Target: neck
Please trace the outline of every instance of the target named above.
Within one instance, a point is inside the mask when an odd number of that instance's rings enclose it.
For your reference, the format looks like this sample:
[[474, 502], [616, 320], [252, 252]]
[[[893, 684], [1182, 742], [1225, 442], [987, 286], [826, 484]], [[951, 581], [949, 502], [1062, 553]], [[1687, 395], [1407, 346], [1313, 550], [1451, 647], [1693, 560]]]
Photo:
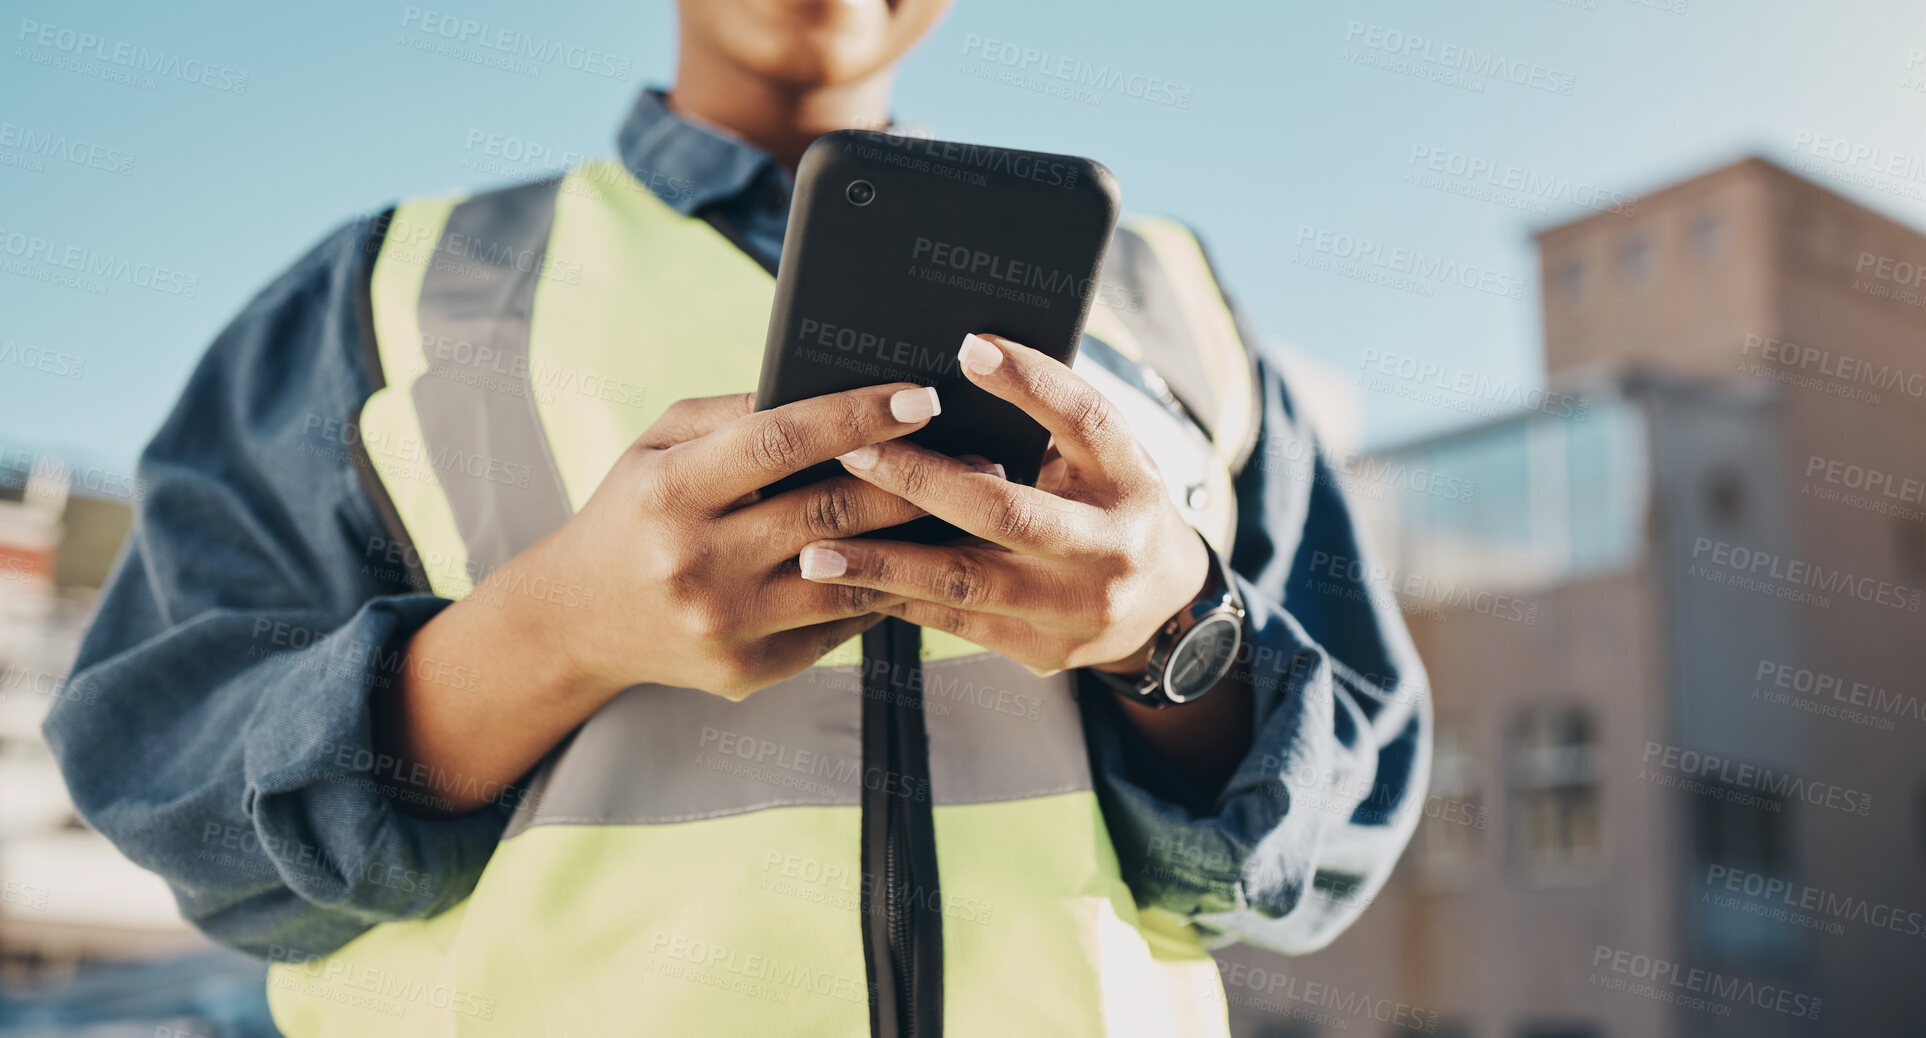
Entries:
[[888, 124], [888, 99], [893, 82], [889, 66], [858, 80], [826, 86], [797, 86], [760, 77], [714, 54], [685, 46], [674, 86], [667, 97], [670, 107], [680, 114], [728, 131], [762, 149], [793, 173], [806, 147], [827, 131], [852, 128], [879, 129]]

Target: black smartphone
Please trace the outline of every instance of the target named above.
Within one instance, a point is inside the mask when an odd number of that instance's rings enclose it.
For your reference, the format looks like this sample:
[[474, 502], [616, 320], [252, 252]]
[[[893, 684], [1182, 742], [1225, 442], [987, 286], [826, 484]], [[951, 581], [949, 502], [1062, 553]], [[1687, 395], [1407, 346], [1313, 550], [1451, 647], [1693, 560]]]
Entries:
[[[960, 370], [956, 355], [966, 333], [997, 333], [1070, 364], [1098, 289], [1101, 267], [1119, 212], [1119, 187], [1107, 168], [1091, 159], [864, 131], [837, 131], [815, 141], [799, 162], [756, 399], [758, 410], [828, 393], [900, 380], [936, 386], [943, 411], [907, 439], [948, 455], [976, 454], [1003, 465], [1009, 479], [1034, 485], [1048, 440], [1047, 431], [1022, 411], [974, 386]], [[950, 524], [928, 518], [875, 535], [934, 543], [960, 534]], [[806, 469], [764, 490], [766, 496], [844, 472], [834, 462]]]

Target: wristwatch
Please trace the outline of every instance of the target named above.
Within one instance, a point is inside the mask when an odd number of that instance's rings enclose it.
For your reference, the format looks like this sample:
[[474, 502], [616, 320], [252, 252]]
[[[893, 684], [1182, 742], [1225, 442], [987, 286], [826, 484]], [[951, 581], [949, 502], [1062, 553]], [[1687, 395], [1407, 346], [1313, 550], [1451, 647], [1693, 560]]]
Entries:
[[1230, 671], [1241, 646], [1246, 613], [1231, 570], [1207, 543], [1208, 575], [1198, 595], [1160, 628], [1153, 640], [1145, 673], [1137, 677], [1125, 677], [1090, 668], [1089, 673], [1121, 695], [1156, 709], [1191, 702], [1210, 692]]

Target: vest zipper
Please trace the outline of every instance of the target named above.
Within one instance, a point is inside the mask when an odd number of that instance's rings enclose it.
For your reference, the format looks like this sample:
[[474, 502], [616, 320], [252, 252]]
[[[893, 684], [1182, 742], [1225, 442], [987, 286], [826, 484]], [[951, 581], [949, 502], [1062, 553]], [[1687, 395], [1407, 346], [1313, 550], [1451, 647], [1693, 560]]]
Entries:
[[862, 898], [865, 962], [871, 994], [871, 1033], [878, 1038], [941, 1038], [943, 990], [940, 899], [932, 815], [927, 736], [922, 705], [920, 629], [892, 617], [865, 634], [863, 670], [863, 785], [861, 818], [863, 883]]

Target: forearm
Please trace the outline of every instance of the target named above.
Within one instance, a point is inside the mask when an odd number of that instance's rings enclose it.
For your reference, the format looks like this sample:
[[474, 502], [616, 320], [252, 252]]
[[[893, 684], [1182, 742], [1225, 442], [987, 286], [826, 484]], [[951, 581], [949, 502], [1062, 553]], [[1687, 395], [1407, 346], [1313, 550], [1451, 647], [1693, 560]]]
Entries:
[[[1254, 700], [1247, 667], [1234, 667], [1208, 693], [1184, 703], [1154, 708], [1120, 694], [1117, 698], [1123, 716], [1159, 758], [1186, 781], [1201, 789], [1220, 791], [1251, 746]], [[1146, 673], [1156, 634], [1127, 658], [1097, 665], [1094, 669], [1135, 678]], [[1184, 586], [1193, 596], [1201, 591], [1207, 579], [1200, 571], [1193, 580], [1185, 579]], [[1213, 565], [1208, 559], [1199, 558], [1199, 566]], [[1187, 548], [1196, 538], [1186, 537]]]
[[1117, 696], [1124, 716], [1153, 751], [1185, 780], [1203, 789], [1220, 790], [1249, 750], [1253, 717], [1253, 696], [1244, 668], [1236, 668], [1208, 693], [1188, 703], [1157, 709]]
[[[556, 745], [619, 691], [587, 678], [574, 667], [563, 647], [570, 610], [556, 603], [499, 593], [486, 582], [472, 594], [447, 608], [413, 635], [396, 681], [372, 702], [375, 749], [399, 761], [392, 775], [396, 806], [418, 813], [440, 815], [464, 814], [498, 798]], [[395, 796], [404, 790], [419, 795]]]

